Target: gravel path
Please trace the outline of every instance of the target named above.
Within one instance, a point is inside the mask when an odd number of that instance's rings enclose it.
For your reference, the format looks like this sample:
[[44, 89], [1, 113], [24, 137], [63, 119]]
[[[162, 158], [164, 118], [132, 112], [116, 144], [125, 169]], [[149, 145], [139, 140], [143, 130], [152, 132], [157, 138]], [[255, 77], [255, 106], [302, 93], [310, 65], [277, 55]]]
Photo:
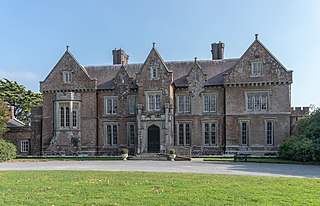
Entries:
[[178, 161], [174, 162], [166, 161], [49, 161], [47, 162], [18, 162], [8, 163], [10, 162], [0, 163], [0, 171], [11, 170], [86, 170], [109, 171], [132, 171], [155, 172], [166, 172], [189, 173], [218, 174], [242, 175], [255, 176], [267, 176], [286, 177], [309, 178], [320, 178], [320, 166], [285, 164], [256, 163], [240, 162], [216, 162], [194, 161]]

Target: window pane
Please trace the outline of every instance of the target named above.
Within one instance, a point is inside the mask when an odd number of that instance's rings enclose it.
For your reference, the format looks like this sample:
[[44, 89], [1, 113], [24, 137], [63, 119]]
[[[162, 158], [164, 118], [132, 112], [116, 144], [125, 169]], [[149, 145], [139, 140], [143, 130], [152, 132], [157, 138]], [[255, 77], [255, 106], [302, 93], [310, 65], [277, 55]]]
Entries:
[[209, 124], [205, 124], [205, 132], [204, 130], [205, 134], [205, 145], [208, 145], [209, 143]]
[[216, 96], [215, 95], [211, 95], [210, 98], [210, 112], [215, 112], [216, 110]]
[[77, 127], [77, 111], [75, 110], [73, 110], [73, 118], [72, 116], [73, 123], [73, 127]]
[[117, 143], [117, 125], [113, 125], [113, 145], [116, 145]]
[[253, 95], [252, 94], [248, 94], [247, 97], [247, 110], [249, 111], [253, 111]]
[[179, 124], [179, 145], [183, 145], [184, 143], [184, 128], [183, 124]]
[[155, 107], [158, 112], [160, 109], [160, 95], [156, 95], [155, 97], [156, 99], [156, 103]]
[[181, 113], [182, 113], [184, 108], [183, 109], [184, 97], [183, 96], [179, 96], [178, 99], [178, 112]]
[[260, 111], [261, 110], [260, 105], [261, 107], [260, 100], [260, 95], [259, 94], [255, 94], [254, 97], [254, 110], [256, 111]]
[[274, 128], [273, 124], [274, 126], [273, 122], [267, 122], [267, 143], [268, 145], [272, 145], [273, 144], [274, 134]]
[[247, 145], [247, 139], [248, 133], [247, 128], [247, 124], [246, 122], [242, 122], [241, 127], [241, 144], [243, 145]]
[[129, 100], [129, 114], [135, 114], [136, 102], [136, 101], [135, 97], [130, 97]]
[[134, 145], [135, 143], [135, 129], [134, 125], [130, 125], [129, 128], [129, 143], [130, 145]]
[[111, 113], [116, 114], [117, 114], [117, 99], [113, 99], [113, 112]]
[[151, 96], [148, 96], [149, 105], [148, 103], [149, 107], [149, 111], [154, 111], [154, 96], [150, 95]]
[[106, 106], [107, 112], [105, 113], [110, 114], [112, 113], [112, 100], [111, 99], [107, 99], [107, 108]]
[[190, 96], [185, 96], [185, 112], [190, 112]]
[[107, 144], [111, 145], [112, 141], [111, 143], [111, 135], [112, 137], [111, 132], [111, 125], [107, 125], [106, 137], [107, 141], [106, 140]]
[[209, 97], [210, 96], [206, 95], [204, 97], [204, 110], [205, 112], [209, 112]]
[[70, 111], [69, 107], [66, 107], [66, 127], [69, 127], [70, 125]]
[[63, 127], [64, 127], [65, 123], [64, 122], [64, 117], [65, 119], [64, 114], [64, 107], [61, 107], [60, 110], [60, 126]]
[[261, 95], [261, 110], [267, 110], [267, 96], [268, 95], [265, 94]]
[[190, 124], [185, 124], [185, 141], [186, 141], [185, 143], [186, 145], [190, 145], [190, 141], [191, 143], [190, 138], [191, 140], [190, 135]]
[[212, 124], [211, 125], [211, 144], [215, 145], [216, 143], [216, 124], [214, 123]]

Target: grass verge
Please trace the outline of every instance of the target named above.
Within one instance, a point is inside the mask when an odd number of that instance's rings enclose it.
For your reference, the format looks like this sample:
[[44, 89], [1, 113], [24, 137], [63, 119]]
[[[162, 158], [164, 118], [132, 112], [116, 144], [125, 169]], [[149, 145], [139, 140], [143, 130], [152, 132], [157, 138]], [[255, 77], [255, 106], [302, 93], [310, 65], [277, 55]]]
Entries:
[[90, 205], [320, 205], [320, 179], [315, 179], [286, 178], [266, 177], [256, 177], [221, 175], [191, 174], [161, 173], [123, 172], [79, 171], [5, 171], [0, 173], [0, 205], [4, 205], [8, 206], [15, 205]]
[[[289, 160], [286, 160], [278, 158], [262, 158], [248, 157], [247, 160], [247, 162], [265, 163], [274, 163], [291, 164], [301, 164], [316, 165], [320, 165], [320, 162], [301, 162]], [[208, 158], [203, 158], [204, 161], [234, 161], [234, 160], [233, 156], [232, 158], [227, 157], [227, 158], [220, 157], [222, 158], [216, 157], [212, 157]]]
[[107, 161], [118, 160], [122, 160], [122, 158], [120, 157], [49, 157], [45, 158], [41, 157], [35, 157], [31, 158], [25, 157], [27, 158], [22, 157], [18, 157], [18, 158], [8, 161], [11, 162], [38, 162], [57, 161]]

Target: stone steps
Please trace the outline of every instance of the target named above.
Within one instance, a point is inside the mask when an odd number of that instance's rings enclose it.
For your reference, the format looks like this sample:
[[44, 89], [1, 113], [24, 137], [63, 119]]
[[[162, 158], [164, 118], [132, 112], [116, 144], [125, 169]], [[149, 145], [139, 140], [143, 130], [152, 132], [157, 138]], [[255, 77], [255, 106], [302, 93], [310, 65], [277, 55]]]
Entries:
[[135, 156], [130, 157], [129, 159], [132, 160], [149, 160], [162, 161], [166, 161], [168, 160], [168, 156], [167, 154], [155, 153], [142, 153], [144, 154], [139, 154]]

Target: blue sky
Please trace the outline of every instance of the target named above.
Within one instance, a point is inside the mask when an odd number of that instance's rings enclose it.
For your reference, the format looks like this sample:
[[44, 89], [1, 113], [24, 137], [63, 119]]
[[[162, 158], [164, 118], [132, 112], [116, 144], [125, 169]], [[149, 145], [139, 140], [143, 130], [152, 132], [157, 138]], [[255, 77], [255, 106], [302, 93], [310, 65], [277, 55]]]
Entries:
[[43, 80], [55, 65], [66, 49], [66, 45], [70, 45], [70, 50], [82, 65], [99, 65], [112, 64], [112, 49], [121, 47], [130, 55], [129, 62], [133, 63], [144, 62], [152, 46], [152, 42], [156, 42], [158, 50], [165, 61], [176, 60], [192, 60], [195, 56], [199, 59], [211, 59], [210, 44], [214, 42], [223, 41], [225, 45], [225, 58], [240, 57], [253, 41], [255, 32], [259, 34], [259, 38], [287, 69], [293, 70], [294, 80], [292, 87], [292, 106], [308, 106], [312, 103], [320, 107], [320, 96], [318, 92], [320, 75], [319, 57], [320, 53], [320, 1], [303, 0], [270, 0], [266, 1], [242, 0], [227, 0], [223, 1], [207, 0], [164, 0], [158, 1], [142, 0], [138, 1], [128, 0], [115, 1], [99, 0], [56, 0], [52, 1], [34, 0], [0, 0], [0, 78], [8, 78], [26, 86], [30, 90], [39, 92], [39, 81]]

